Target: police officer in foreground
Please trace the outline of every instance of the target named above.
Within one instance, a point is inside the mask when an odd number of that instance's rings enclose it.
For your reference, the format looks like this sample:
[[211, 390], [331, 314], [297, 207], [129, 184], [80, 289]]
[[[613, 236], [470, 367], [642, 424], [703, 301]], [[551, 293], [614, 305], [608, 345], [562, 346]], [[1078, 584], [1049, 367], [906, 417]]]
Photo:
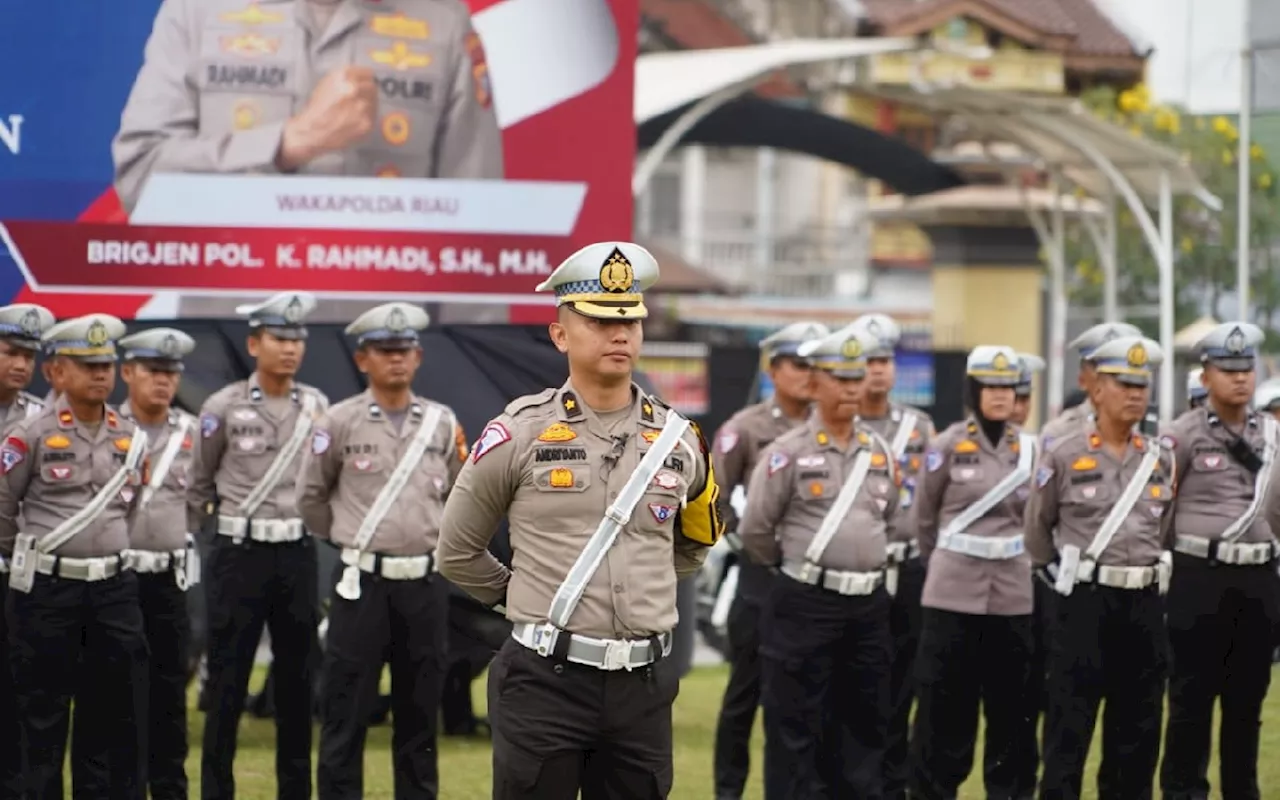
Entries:
[[1126, 336], [1142, 336], [1140, 329], [1128, 323], [1101, 323], [1088, 329], [1067, 345], [1078, 352], [1079, 357], [1078, 384], [1085, 394], [1084, 402], [1066, 409], [1056, 417], [1042, 425], [1040, 433], [1042, 450], [1055, 438], [1068, 432], [1091, 415], [1094, 411], [1089, 397], [1091, 393], [1095, 375], [1095, 368], [1088, 358], [1095, 349], [1106, 341]]
[[112, 147], [116, 190], [126, 210], [132, 211], [152, 173], [268, 173], [426, 178], [502, 179], [503, 153], [485, 53], [465, 3], [454, 0], [391, 0], [375, 3], [346, 0], [165, 0], [160, 9]]
[[1207, 772], [1214, 702], [1221, 701], [1220, 759], [1221, 793], [1224, 800], [1260, 799], [1257, 771], [1262, 706], [1271, 680], [1272, 631], [1280, 619], [1280, 579], [1276, 572], [1280, 510], [1275, 494], [1277, 490], [1275, 449], [1280, 442], [1280, 422], [1248, 407], [1254, 392], [1256, 352], [1265, 337], [1257, 325], [1232, 321], [1214, 328], [1197, 345], [1209, 395], [1205, 406], [1182, 415], [1166, 430], [1162, 442], [1175, 452], [1179, 482], [1173, 520], [1173, 574], [1166, 606], [1172, 662], [1169, 690], [1169, 710], [1160, 785], [1165, 800], [1198, 800], [1209, 795]]
[[1187, 395], [1188, 409], [1192, 410], [1203, 406], [1208, 396], [1208, 390], [1203, 381], [1203, 368], [1195, 368], [1188, 371], [1187, 380]]
[[147, 434], [151, 472], [139, 490], [131, 526], [128, 565], [137, 575], [138, 590], [150, 655], [149, 700], [149, 790], [153, 800], [172, 800], [189, 797], [185, 766], [188, 748], [186, 688], [190, 633], [186, 591], [199, 578], [193, 540], [187, 533], [186, 492], [196, 433], [195, 418], [172, 406], [184, 367], [183, 358], [194, 350], [196, 342], [187, 334], [174, 328], [152, 328], [122, 338], [118, 343], [123, 352], [121, 377], [128, 386], [128, 400], [119, 406], [119, 414]]
[[34, 375], [36, 358], [41, 349], [40, 336], [56, 322], [54, 316], [47, 308], [32, 304], [17, 304], [0, 307], [0, 430], [4, 430], [24, 418], [36, 416], [44, 410], [46, 402], [26, 391]]
[[[765, 448], [783, 434], [803, 424], [808, 414], [812, 390], [810, 361], [795, 352], [802, 343], [828, 335], [827, 327], [813, 322], [795, 322], [761, 340], [760, 347], [774, 390], [772, 399], [745, 407], [725, 422], [716, 434], [713, 459], [723, 498], [730, 496], [737, 485], [745, 488]], [[728, 628], [730, 671], [716, 729], [714, 772], [716, 800], [740, 800], [749, 774], [749, 745], [761, 696], [759, 652], [761, 608], [768, 595], [770, 576], [767, 568], [739, 558], [737, 591], [729, 611]], [[729, 541], [740, 553], [739, 524], [732, 506], [724, 504]]]
[[1033, 734], [1024, 709], [1033, 611], [1031, 564], [1024, 547], [1023, 514], [1035, 458], [1035, 439], [1009, 422], [1022, 370], [1015, 351], [1003, 346], [978, 346], [967, 357], [966, 405], [970, 416], [941, 432], [931, 445], [914, 505], [921, 556], [926, 566], [920, 646], [917, 662], [917, 706], [911, 738], [911, 796], [920, 800], [951, 800], [971, 771], [980, 703], [985, 717], [984, 781], [988, 798], [1029, 798], [1030, 788], [1021, 786], [1021, 750]]
[[83, 693], [93, 698], [95, 736], [107, 743], [105, 791], [112, 797], [142, 797], [145, 793], [148, 658], [136, 577], [126, 566], [130, 518], [147, 475], [147, 436], [105, 404], [115, 384], [116, 341], [125, 333], [124, 323], [108, 315], [94, 314], [54, 324], [44, 335], [62, 393], [50, 411], [11, 427], [0, 451], [0, 549], [11, 563], [7, 609], [11, 665], [27, 752], [26, 787], [27, 797], [61, 797], [70, 704]]
[[317, 783], [319, 800], [362, 799], [365, 739], [384, 664], [390, 663], [394, 729], [392, 753], [396, 798], [438, 797], [437, 722], [444, 672], [449, 588], [436, 573], [435, 548], [444, 501], [468, 452], [465, 438], [450, 408], [413, 394], [412, 382], [423, 359], [418, 334], [430, 321], [423, 308], [397, 301], [367, 311], [346, 327], [346, 333], [357, 338], [356, 366], [368, 378], [368, 389], [331, 407], [312, 432], [299, 479], [298, 510], [309, 531], [341, 548], [341, 564], [328, 613], [320, 705], [322, 717]]
[[[487, 605], [505, 607], [514, 631], [489, 668], [489, 694], [495, 800], [568, 800], [581, 791], [582, 800], [667, 798], [673, 782], [671, 707], [678, 690], [677, 664], [666, 660], [676, 619], [676, 582], [696, 571], [724, 529], [716, 507], [719, 493], [707, 447], [695, 426], [634, 384], [631, 377], [642, 343], [643, 291], [658, 280], [658, 263], [644, 247], [622, 241], [588, 245], [568, 257], [537, 290], [555, 290], [559, 314], [550, 327], [552, 341], [569, 359], [569, 379], [562, 387], [516, 399], [481, 432], [447, 502], [437, 550], [442, 574]], [[509, 570], [486, 549], [502, 516], [508, 515], [513, 559]]]
[[305, 318], [315, 307], [315, 297], [303, 292], [285, 292], [257, 305], [237, 309], [249, 318], [248, 353], [255, 361], [255, 371], [248, 379], [232, 383], [210, 396], [201, 409], [196, 454], [191, 465], [187, 498], [190, 529], [201, 530], [205, 514], [215, 515], [215, 534], [204, 569], [209, 638], [206, 692], [210, 705], [205, 722], [202, 753], [202, 795], [207, 798], [234, 797], [233, 765], [239, 720], [244, 708], [247, 687], [264, 624], [270, 634], [275, 680], [277, 779], [279, 798], [309, 798], [311, 793], [312, 664], [317, 644], [317, 570], [315, 545], [296, 512], [295, 490], [302, 450], [310, 443], [315, 420], [329, 405], [320, 390], [295, 381], [306, 348]]
[[865, 353], [867, 361], [867, 377], [862, 386], [858, 415], [861, 422], [888, 442], [902, 479], [900, 511], [888, 521], [888, 566], [885, 583], [891, 596], [890, 623], [893, 640], [893, 657], [889, 688], [890, 706], [884, 765], [884, 796], [890, 800], [904, 799], [908, 780], [909, 722], [915, 691], [913, 676], [920, 631], [920, 600], [925, 578], [910, 510], [923, 466], [924, 453], [935, 432], [934, 422], [924, 411], [889, 400], [896, 378], [895, 352], [902, 335], [899, 325], [887, 315], [871, 314], [860, 317], [852, 324], [871, 341]]
[[1080, 798], [1086, 762], [1100, 703], [1105, 703], [1101, 764], [1097, 773], [1097, 795], [1104, 800], [1151, 799], [1160, 743], [1167, 663], [1163, 600], [1171, 566], [1167, 540], [1177, 474], [1172, 452], [1138, 431], [1148, 407], [1152, 374], [1164, 358], [1157, 343], [1141, 337], [1124, 337], [1103, 343], [1088, 356], [1095, 369], [1091, 398], [1096, 419], [1054, 440], [1040, 456], [1033, 492], [1026, 511], [1027, 551], [1057, 592], [1056, 646], [1051, 656], [1043, 773], [1040, 790], [1042, 800]]
[[862, 384], [866, 376], [865, 350], [880, 343], [869, 335], [848, 327], [800, 346], [799, 355], [813, 359], [814, 412], [806, 423], [781, 437], [765, 450], [751, 477], [741, 529], [744, 547], [754, 563], [781, 571], [763, 612], [761, 647], [766, 736], [775, 755], [767, 778], [766, 797], [775, 800], [839, 797], [880, 797], [888, 714], [891, 653], [889, 597], [884, 587], [888, 520], [898, 511], [900, 478], [888, 443], [856, 420]]
[[1280, 380], [1272, 379], [1258, 386], [1253, 399], [1253, 407], [1257, 412], [1269, 414], [1280, 420]]

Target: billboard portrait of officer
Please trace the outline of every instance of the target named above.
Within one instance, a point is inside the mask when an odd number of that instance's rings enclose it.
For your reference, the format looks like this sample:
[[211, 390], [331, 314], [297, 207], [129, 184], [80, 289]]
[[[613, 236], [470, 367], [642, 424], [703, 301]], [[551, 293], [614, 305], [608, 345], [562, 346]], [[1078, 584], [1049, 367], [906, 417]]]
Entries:
[[502, 142], [484, 48], [463, 0], [198, 0], [163, 0], [112, 146], [116, 191], [125, 210], [132, 211], [152, 173], [291, 174], [338, 176], [473, 179], [503, 178]]

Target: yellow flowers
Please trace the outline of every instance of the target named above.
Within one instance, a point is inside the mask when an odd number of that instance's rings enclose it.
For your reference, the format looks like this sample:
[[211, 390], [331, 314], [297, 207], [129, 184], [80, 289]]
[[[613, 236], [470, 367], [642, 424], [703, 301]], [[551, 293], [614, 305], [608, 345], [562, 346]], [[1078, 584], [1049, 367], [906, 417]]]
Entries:
[[1258, 177], [1257, 182], [1259, 189], [1266, 190], [1270, 189], [1273, 184], [1273, 177], [1268, 173], [1264, 173]]
[[1253, 161], [1262, 161], [1265, 157], [1265, 152], [1261, 145], [1255, 143], [1250, 146], [1250, 156]]
[[1177, 136], [1181, 129], [1181, 121], [1177, 112], [1166, 107], [1160, 107], [1155, 112], [1153, 118], [1153, 125], [1157, 130]]
[[1213, 119], [1212, 123], [1212, 127], [1215, 132], [1221, 135], [1230, 142], [1236, 141], [1239, 135], [1238, 131], [1233, 123], [1224, 116], [1218, 116]]
[[1150, 89], [1144, 84], [1140, 84], [1131, 89], [1121, 92], [1117, 99], [1117, 104], [1122, 111], [1129, 114], [1144, 113], [1150, 109]]
[[1189, 236], [1183, 236], [1180, 241], [1180, 249], [1185, 253], [1190, 254], [1194, 249], [1194, 240]]

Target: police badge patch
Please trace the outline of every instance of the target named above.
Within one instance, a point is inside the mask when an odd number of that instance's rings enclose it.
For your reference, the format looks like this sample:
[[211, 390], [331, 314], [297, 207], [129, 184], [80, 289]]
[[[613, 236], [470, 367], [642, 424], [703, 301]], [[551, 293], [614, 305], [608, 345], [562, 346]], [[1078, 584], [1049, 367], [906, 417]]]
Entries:
[[27, 453], [27, 446], [21, 439], [14, 437], [9, 437], [0, 448], [0, 473], [7, 474], [24, 461]]
[[318, 456], [324, 454], [329, 449], [331, 442], [331, 437], [330, 433], [324, 430], [317, 430], [313, 433], [311, 450], [313, 454]]
[[1042, 467], [1037, 470], [1036, 479], [1037, 487], [1044, 487], [1052, 477], [1054, 473], [1053, 469], [1046, 467]]
[[648, 506], [655, 519], [660, 523], [665, 523], [674, 515], [675, 507], [656, 503], [649, 503]]
[[1166, 435], [1160, 438], [1160, 443], [1163, 448], [1170, 450], [1174, 450], [1177, 445], [1177, 440], [1170, 436]]
[[943, 456], [941, 452], [934, 450], [930, 450], [926, 456], [926, 468], [928, 472], [936, 472], [942, 466], [943, 460]]
[[216, 433], [220, 426], [220, 421], [216, 415], [206, 413], [200, 416], [200, 428], [202, 439], [209, 439]]
[[491, 422], [481, 433], [472, 449], [472, 462], [477, 463], [489, 451], [511, 440], [511, 434], [501, 423]]
[[725, 454], [731, 452], [739, 441], [739, 436], [735, 431], [729, 430], [725, 430], [720, 432], [717, 438], [717, 447], [720, 453]]

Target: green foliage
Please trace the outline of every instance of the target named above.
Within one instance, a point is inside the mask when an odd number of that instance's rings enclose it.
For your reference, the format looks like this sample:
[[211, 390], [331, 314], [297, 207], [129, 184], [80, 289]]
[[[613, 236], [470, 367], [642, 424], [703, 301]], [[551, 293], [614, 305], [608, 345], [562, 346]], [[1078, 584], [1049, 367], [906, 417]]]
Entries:
[[[1224, 117], [1211, 118], [1186, 116], [1178, 109], [1152, 104], [1145, 86], [1118, 93], [1111, 87], [1099, 87], [1085, 93], [1080, 99], [1099, 117], [1180, 152], [1196, 170], [1207, 189], [1224, 201], [1224, 211], [1214, 214], [1192, 198], [1175, 199], [1175, 265], [1176, 325], [1181, 328], [1198, 317], [1206, 300], [1215, 309], [1220, 298], [1236, 286], [1236, 240], [1239, 209], [1237, 159], [1239, 133], [1233, 121]], [[1276, 175], [1264, 149], [1255, 144], [1252, 149], [1251, 241], [1254, 257], [1250, 292], [1258, 323], [1273, 330], [1280, 321], [1280, 279], [1269, 247], [1280, 234], [1277, 218]], [[1122, 204], [1118, 224], [1118, 292], [1120, 306], [1152, 306], [1158, 303], [1158, 273], [1137, 221]], [[1102, 306], [1103, 278], [1099, 256], [1085, 231], [1073, 228], [1068, 235], [1067, 259], [1069, 288], [1073, 305], [1096, 307]]]

